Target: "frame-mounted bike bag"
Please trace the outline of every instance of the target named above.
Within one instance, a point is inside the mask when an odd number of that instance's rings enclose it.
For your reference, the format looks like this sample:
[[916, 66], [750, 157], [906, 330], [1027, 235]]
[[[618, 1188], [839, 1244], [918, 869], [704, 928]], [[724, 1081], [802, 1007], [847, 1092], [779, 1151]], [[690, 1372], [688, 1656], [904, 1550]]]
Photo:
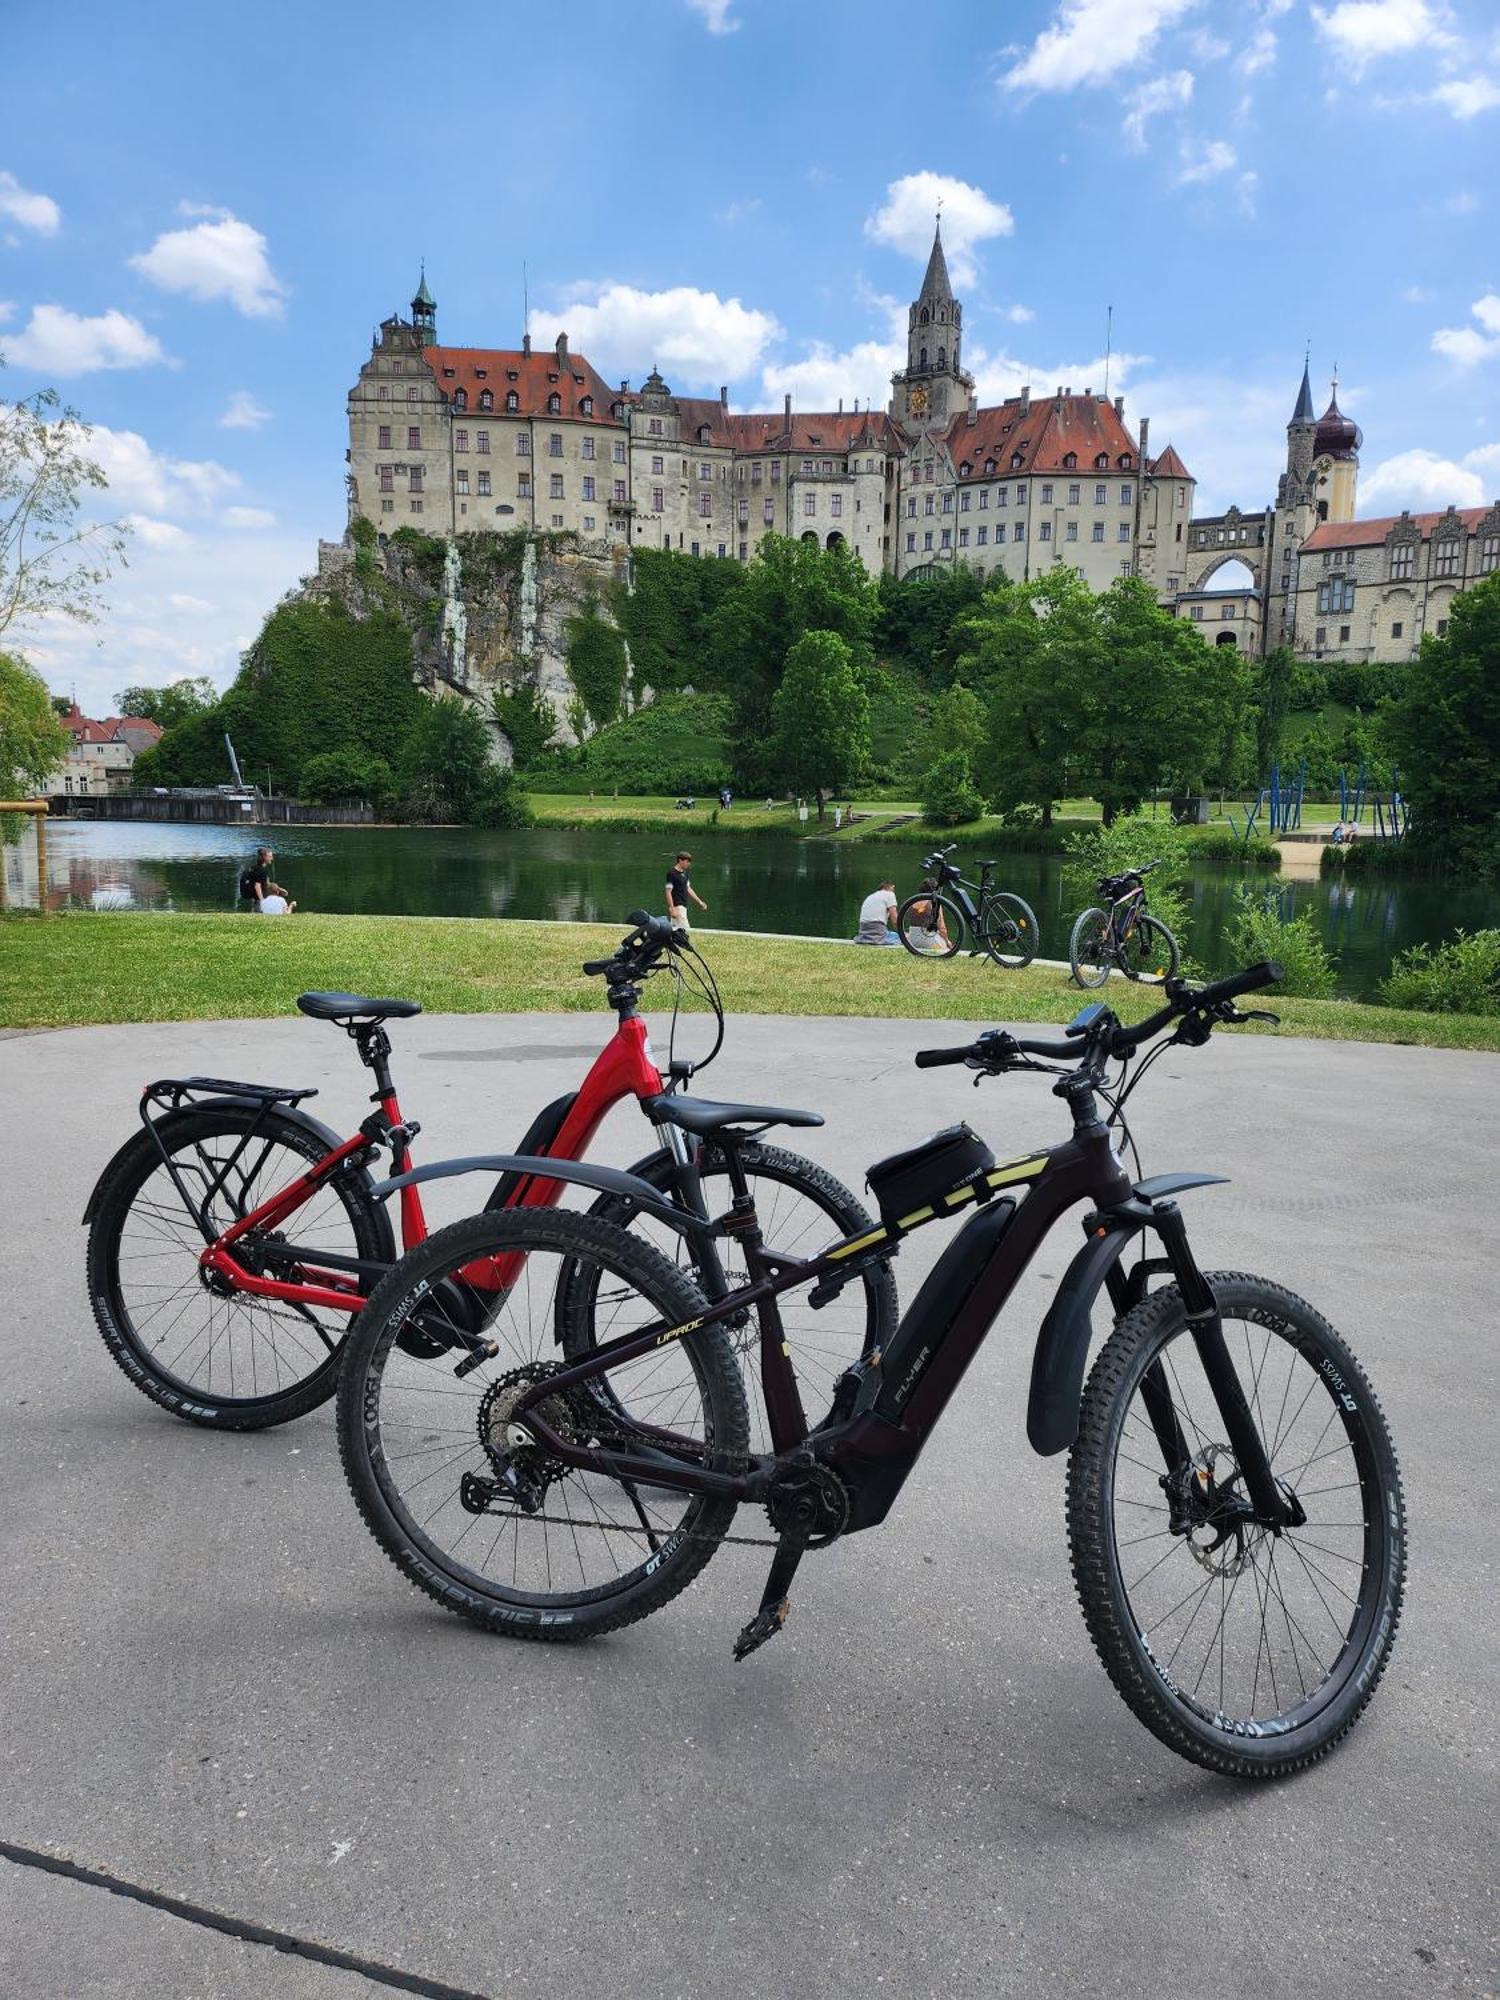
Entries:
[[865, 1178], [878, 1206], [881, 1219], [887, 1226], [898, 1226], [923, 1210], [944, 1210], [949, 1196], [968, 1185], [980, 1182], [975, 1193], [988, 1192], [981, 1184], [996, 1162], [991, 1148], [964, 1122], [937, 1133], [921, 1144], [880, 1161], [870, 1168]]

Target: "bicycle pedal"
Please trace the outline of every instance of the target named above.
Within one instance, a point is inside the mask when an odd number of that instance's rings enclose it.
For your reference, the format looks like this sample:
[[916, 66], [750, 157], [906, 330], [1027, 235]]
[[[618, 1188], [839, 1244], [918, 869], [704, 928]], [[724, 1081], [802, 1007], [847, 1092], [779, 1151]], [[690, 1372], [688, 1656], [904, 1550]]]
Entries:
[[734, 1642], [732, 1650], [734, 1661], [740, 1662], [777, 1633], [785, 1623], [790, 1611], [789, 1599], [783, 1598], [779, 1602], [763, 1606], [741, 1631]]

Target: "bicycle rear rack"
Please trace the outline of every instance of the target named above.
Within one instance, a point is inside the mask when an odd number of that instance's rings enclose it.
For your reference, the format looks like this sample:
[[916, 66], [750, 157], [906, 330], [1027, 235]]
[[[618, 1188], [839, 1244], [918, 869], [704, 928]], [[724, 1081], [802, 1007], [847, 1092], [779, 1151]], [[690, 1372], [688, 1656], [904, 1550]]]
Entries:
[[185, 1100], [197, 1096], [235, 1096], [252, 1099], [266, 1105], [278, 1102], [295, 1103], [318, 1094], [316, 1087], [285, 1087], [199, 1076], [162, 1079], [144, 1086], [142, 1093], [142, 1117], [146, 1104], [159, 1104], [168, 1110], [177, 1110]]

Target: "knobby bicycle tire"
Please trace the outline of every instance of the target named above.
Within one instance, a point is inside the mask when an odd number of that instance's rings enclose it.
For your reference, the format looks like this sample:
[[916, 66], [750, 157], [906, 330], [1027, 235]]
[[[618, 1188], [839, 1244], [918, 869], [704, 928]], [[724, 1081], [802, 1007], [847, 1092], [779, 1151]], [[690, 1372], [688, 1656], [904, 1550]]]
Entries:
[[996, 892], [982, 905], [980, 935], [987, 953], [995, 964], [1005, 969], [1024, 969], [1035, 958], [1039, 944], [1038, 924], [1034, 911], [1021, 897], [1011, 892]]
[[[1114, 957], [1113, 949], [1107, 945], [1109, 918], [1105, 911], [1097, 907], [1084, 910], [1075, 921], [1070, 938], [1069, 959], [1072, 977], [1081, 988], [1094, 989], [1106, 984]], [[1092, 947], [1089, 957], [1084, 955], [1087, 947]]]
[[[568, 1497], [584, 1480], [649, 1499], [659, 1490], [610, 1481], [603, 1473], [567, 1474], [548, 1487], [542, 1514], [533, 1518], [518, 1508], [498, 1509], [495, 1545], [510, 1526], [517, 1548], [509, 1584], [458, 1555], [466, 1529], [450, 1549], [436, 1540], [443, 1482], [462, 1484], [462, 1473], [441, 1457], [448, 1445], [419, 1443], [403, 1456], [416, 1459], [411, 1502], [398, 1473], [400, 1428], [465, 1436], [466, 1391], [479, 1412], [515, 1378], [489, 1359], [455, 1383], [451, 1355], [420, 1361], [401, 1348], [399, 1335], [406, 1320], [430, 1313], [432, 1297], [478, 1261], [521, 1252], [527, 1261], [508, 1293], [498, 1296], [487, 1328], [503, 1341], [509, 1305], [525, 1298], [539, 1260], [600, 1261], [624, 1294], [644, 1302], [643, 1318], [682, 1324], [704, 1312], [703, 1294], [649, 1244], [593, 1217], [569, 1211], [520, 1208], [470, 1217], [435, 1234], [390, 1271], [360, 1315], [350, 1339], [339, 1388], [338, 1425], [342, 1461], [363, 1520], [391, 1560], [413, 1584], [451, 1611], [506, 1637], [567, 1642], [627, 1625], [658, 1609], [685, 1588], [707, 1563], [735, 1515], [734, 1501], [701, 1495], [688, 1497], [682, 1519], [661, 1535], [628, 1575], [554, 1590], [549, 1554], [545, 1592], [518, 1584], [521, 1528], [564, 1519], [563, 1551], [592, 1525], [608, 1547], [610, 1531], [648, 1539], [651, 1529], [605, 1528], [596, 1502]], [[701, 1402], [704, 1464], [730, 1473], [744, 1466], [748, 1420], [738, 1371], [722, 1332], [707, 1327], [660, 1347], [640, 1365], [649, 1370], [663, 1357], [682, 1356]], [[442, 1418], [398, 1419], [399, 1399], [413, 1380]], [[594, 1387], [594, 1415], [628, 1414], [613, 1392], [621, 1374], [614, 1370]], [[571, 1342], [544, 1298], [541, 1319], [559, 1363]], [[469, 1425], [469, 1457], [481, 1468], [493, 1462], [482, 1432]], [[438, 1490], [420, 1455], [438, 1453]]]
[[[1194, 1401], [1190, 1324], [1175, 1285], [1153, 1294], [1121, 1320], [1099, 1354], [1085, 1390], [1068, 1477], [1067, 1519], [1075, 1582], [1091, 1638], [1118, 1691], [1144, 1725], [1180, 1755], [1224, 1775], [1265, 1780], [1291, 1774], [1326, 1756], [1359, 1719], [1385, 1668], [1400, 1616], [1406, 1559], [1405, 1515], [1399, 1467], [1379, 1402], [1347, 1344], [1311, 1306], [1278, 1284], [1245, 1273], [1207, 1273], [1222, 1316], [1226, 1340], [1282, 1489], [1297, 1493], [1308, 1520], [1275, 1536], [1256, 1528], [1214, 1550], [1172, 1532], [1160, 1475], [1163, 1455], [1134, 1399], [1155, 1367], [1191, 1451], [1218, 1478], [1220, 1421], [1213, 1399]], [[1236, 1658], [1227, 1664], [1226, 1628], [1236, 1631]], [[1219, 1497], [1233, 1493], [1237, 1473], [1224, 1481]]]
[[[947, 959], [955, 955], [962, 949], [967, 931], [967, 920], [961, 906], [948, 896], [919, 890], [904, 900], [897, 911], [896, 929], [902, 944], [909, 953], [920, 958]], [[932, 905], [940, 914], [946, 931], [946, 938], [937, 928]], [[927, 912], [926, 921], [919, 921], [915, 913], [919, 908]], [[916, 941], [910, 933], [921, 933]]]
[[[332, 1397], [337, 1384], [340, 1348], [350, 1320], [244, 1294], [221, 1296], [206, 1288], [197, 1268], [203, 1240], [169, 1177], [152, 1136], [142, 1131], [117, 1153], [102, 1177], [88, 1237], [87, 1282], [96, 1323], [112, 1357], [140, 1391], [177, 1418], [212, 1428], [241, 1431], [265, 1428], [297, 1418]], [[207, 1147], [222, 1141], [229, 1150], [254, 1129], [246, 1162], [255, 1162], [258, 1200], [304, 1172], [327, 1151], [319, 1136], [279, 1112], [231, 1105], [177, 1112], [157, 1126], [163, 1143], [187, 1179], [202, 1181]], [[287, 1220], [276, 1240], [350, 1254], [377, 1264], [391, 1260], [390, 1234], [364, 1174], [356, 1170], [339, 1174]], [[219, 1209], [215, 1218], [223, 1229], [235, 1218], [233, 1210]], [[264, 1170], [275, 1157], [288, 1157], [284, 1170]]]
[[1180, 965], [1180, 953], [1175, 937], [1161, 920], [1149, 914], [1142, 914], [1129, 935], [1120, 946], [1117, 957], [1119, 965], [1129, 979], [1137, 983], [1159, 985], [1176, 976]]

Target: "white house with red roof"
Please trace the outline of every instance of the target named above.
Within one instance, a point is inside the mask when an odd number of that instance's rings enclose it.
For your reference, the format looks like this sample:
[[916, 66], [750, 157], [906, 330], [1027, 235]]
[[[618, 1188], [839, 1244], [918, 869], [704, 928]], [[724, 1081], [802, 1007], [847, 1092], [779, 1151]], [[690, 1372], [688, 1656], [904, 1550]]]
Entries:
[[74, 700], [59, 718], [72, 743], [61, 764], [49, 775], [44, 789], [53, 796], [89, 797], [130, 788], [133, 765], [139, 753], [159, 742], [162, 732], [158, 724], [142, 718], [110, 717], [101, 721], [85, 717]]

